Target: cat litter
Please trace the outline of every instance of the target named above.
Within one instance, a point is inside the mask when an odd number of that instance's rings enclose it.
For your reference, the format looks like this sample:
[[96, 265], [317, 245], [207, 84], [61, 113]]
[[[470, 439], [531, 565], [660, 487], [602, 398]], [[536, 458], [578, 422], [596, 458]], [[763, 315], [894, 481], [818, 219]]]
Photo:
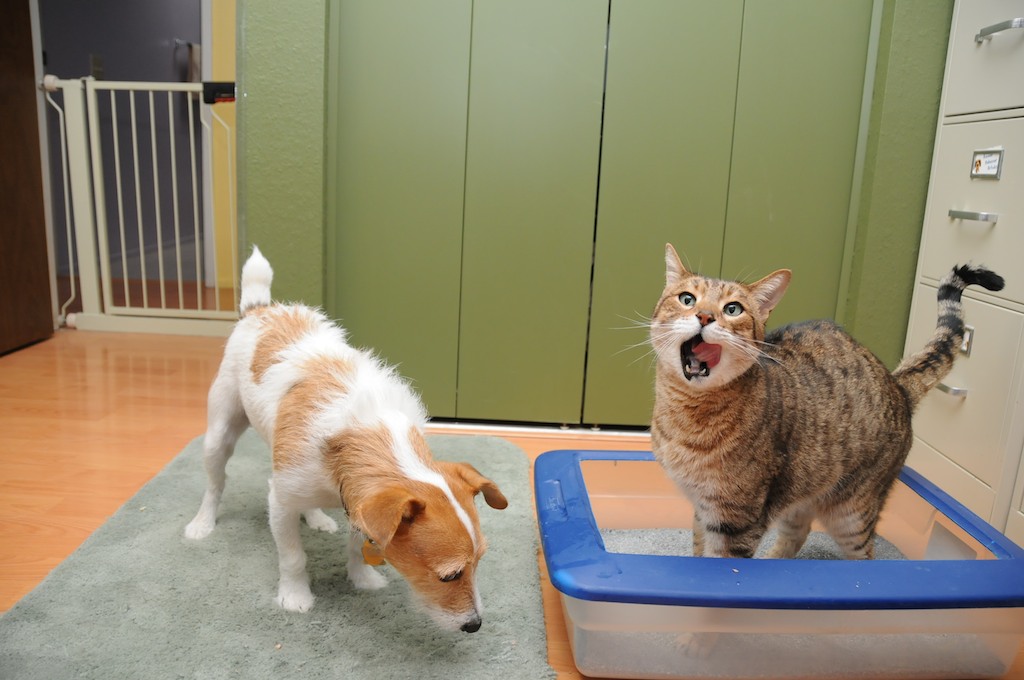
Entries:
[[[692, 531], [688, 529], [662, 529], [601, 529], [600, 531], [606, 552], [628, 554], [692, 556]], [[843, 559], [839, 548], [826, 532], [815, 531], [810, 533], [804, 545], [797, 555], [797, 559], [813, 559], [828, 560]], [[906, 559], [897, 547], [881, 536], [875, 538], [874, 559]], [[770, 530], [765, 536], [754, 557], [763, 558], [774, 542], [776, 534], [774, 530]]]
[[792, 560], [705, 558], [689, 557], [692, 508], [647, 452], [554, 451], [540, 455], [535, 464], [535, 489], [542, 544], [552, 584], [559, 591], [574, 659], [584, 675], [611, 678], [987, 678], [1006, 674], [1024, 640], [1024, 551], [910, 469], [905, 469], [891, 495], [879, 525], [875, 561], [857, 562], [840, 559], [834, 542], [816, 526], [799, 556]]

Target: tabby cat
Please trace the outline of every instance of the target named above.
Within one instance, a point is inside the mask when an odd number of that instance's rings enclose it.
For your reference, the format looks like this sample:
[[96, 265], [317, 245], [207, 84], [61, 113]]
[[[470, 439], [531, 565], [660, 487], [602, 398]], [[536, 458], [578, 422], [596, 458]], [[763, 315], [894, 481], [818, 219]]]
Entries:
[[872, 559], [876, 524], [885, 501], [912, 444], [911, 414], [922, 397], [950, 371], [964, 333], [961, 295], [967, 285], [978, 284], [991, 291], [1003, 288], [1003, 278], [985, 268], [957, 266], [939, 283], [938, 296], [939, 315], [936, 331], [924, 349], [889, 372], [880, 360], [833, 322], [821, 320], [789, 325], [765, 334], [766, 319], [785, 293], [792, 273], [782, 269], [752, 284], [706, 278], [686, 270], [671, 244], [666, 247], [666, 286], [654, 312], [650, 339], [656, 354], [656, 397], [652, 425], [652, 444], [657, 459], [694, 505], [694, 555], [752, 557], [770, 524], [779, 534], [767, 557], [792, 559], [803, 545], [815, 516], [820, 520], [848, 559]]

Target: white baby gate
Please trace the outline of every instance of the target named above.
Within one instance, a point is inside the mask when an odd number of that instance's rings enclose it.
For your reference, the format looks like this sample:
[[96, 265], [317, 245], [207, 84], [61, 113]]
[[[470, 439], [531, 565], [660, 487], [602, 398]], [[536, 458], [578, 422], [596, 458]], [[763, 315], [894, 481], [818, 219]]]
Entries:
[[[53, 180], [55, 243], [65, 242], [71, 287], [60, 307], [61, 320], [82, 329], [224, 335], [236, 317], [238, 268], [233, 126], [213, 110], [214, 90], [208, 83], [204, 102], [204, 83], [156, 83], [99, 81], [89, 78], [66, 80], [48, 76], [44, 80], [47, 101], [56, 112], [56, 133], [59, 138], [60, 167]], [[69, 304], [79, 299], [82, 311], [68, 314]], [[61, 94], [63, 106], [52, 95]]]

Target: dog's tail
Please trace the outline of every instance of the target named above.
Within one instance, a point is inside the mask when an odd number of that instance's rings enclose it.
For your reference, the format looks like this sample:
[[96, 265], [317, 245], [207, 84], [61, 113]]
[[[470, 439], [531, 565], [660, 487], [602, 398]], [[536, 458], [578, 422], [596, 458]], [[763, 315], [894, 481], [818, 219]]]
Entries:
[[241, 292], [239, 308], [240, 315], [244, 316], [254, 309], [271, 305], [271, 286], [273, 275], [273, 271], [269, 263], [256, 246], [254, 246], [252, 253], [242, 268], [241, 281]]
[[938, 303], [938, 320], [933, 336], [922, 350], [903, 360], [893, 373], [894, 379], [906, 390], [912, 405], [916, 406], [926, 393], [949, 373], [964, 336], [965, 330], [961, 297], [965, 288], [970, 285], [979, 285], [992, 292], [1003, 289], [1004, 281], [1002, 277], [987, 269], [968, 265], [953, 268], [940, 282], [937, 295]]

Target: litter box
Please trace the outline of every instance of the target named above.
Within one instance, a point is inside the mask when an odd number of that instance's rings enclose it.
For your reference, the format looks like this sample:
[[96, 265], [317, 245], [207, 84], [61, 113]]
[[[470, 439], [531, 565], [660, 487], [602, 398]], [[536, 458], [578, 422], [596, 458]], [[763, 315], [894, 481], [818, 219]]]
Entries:
[[902, 559], [878, 559], [864, 562], [835, 559], [731, 559], [608, 551], [601, 531], [690, 529], [693, 511], [650, 453], [566, 450], [543, 453], [535, 462], [535, 491], [542, 545], [552, 585], [559, 591], [575, 663], [585, 676], [620, 678], [995, 678], [1007, 672], [1024, 640], [1024, 551], [911, 469], [905, 468], [889, 499], [877, 532], [897, 549]]

